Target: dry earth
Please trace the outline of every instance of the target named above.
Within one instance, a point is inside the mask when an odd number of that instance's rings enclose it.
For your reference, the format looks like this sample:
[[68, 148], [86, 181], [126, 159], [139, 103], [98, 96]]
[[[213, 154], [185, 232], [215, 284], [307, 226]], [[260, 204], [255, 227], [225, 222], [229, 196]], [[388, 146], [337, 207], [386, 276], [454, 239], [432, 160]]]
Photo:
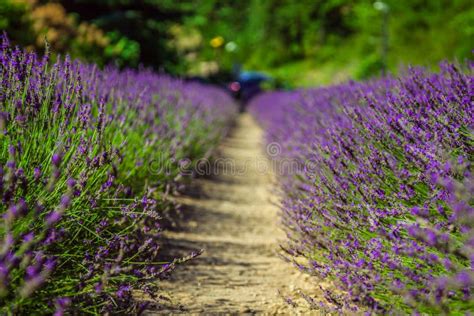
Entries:
[[[170, 280], [161, 283], [164, 292], [171, 300], [169, 306], [156, 310], [148, 310], [147, 315], [180, 313], [191, 314], [294, 314], [309, 313], [303, 307], [293, 308], [286, 303], [282, 296], [298, 297], [297, 292], [301, 290], [314, 296], [321, 296], [317, 289], [317, 281], [302, 273], [280, 258], [277, 252], [279, 241], [284, 240], [285, 235], [279, 226], [277, 198], [272, 191], [275, 186], [274, 175], [264, 152], [262, 142], [262, 131], [249, 114], [244, 113], [238, 119], [235, 126], [229, 135], [218, 148], [217, 153], [220, 167], [210, 176], [193, 180], [193, 190], [177, 199], [183, 206], [183, 216], [179, 229], [167, 233], [165, 237], [169, 248], [176, 249], [178, 256], [200, 249], [204, 250], [202, 255], [186, 264], [178, 266]], [[307, 306], [301, 299], [299, 299], [302, 306]]]

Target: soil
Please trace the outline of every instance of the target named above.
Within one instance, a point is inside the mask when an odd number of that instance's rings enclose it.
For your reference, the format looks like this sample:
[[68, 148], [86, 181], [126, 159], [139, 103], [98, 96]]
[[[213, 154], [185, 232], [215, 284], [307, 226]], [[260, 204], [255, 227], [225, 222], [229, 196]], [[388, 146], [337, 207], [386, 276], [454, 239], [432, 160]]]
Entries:
[[[192, 179], [193, 186], [189, 193], [176, 198], [182, 206], [182, 217], [179, 228], [165, 234], [166, 248], [175, 250], [177, 255], [185, 255], [193, 251], [203, 249], [203, 253], [197, 258], [177, 267], [169, 280], [159, 282], [164, 294], [170, 300], [166, 307], [147, 311], [146, 315], [179, 313], [194, 314], [308, 314], [307, 305], [298, 294], [300, 290], [314, 297], [322, 297], [317, 281], [282, 259], [279, 253], [279, 243], [285, 239], [285, 235], [279, 224], [278, 196], [273, 192], [276, 185], [275, 176], [265, 153], [262, 138], [264, 133], [249, 114], [243, 113], [238, 118], [235, 126], [228, 136], [217, 149], [217, 161], [225, 162], [208, 176]], [[284, 297], [292, 297], [299, 306], [295, 309], [285, 301]]]

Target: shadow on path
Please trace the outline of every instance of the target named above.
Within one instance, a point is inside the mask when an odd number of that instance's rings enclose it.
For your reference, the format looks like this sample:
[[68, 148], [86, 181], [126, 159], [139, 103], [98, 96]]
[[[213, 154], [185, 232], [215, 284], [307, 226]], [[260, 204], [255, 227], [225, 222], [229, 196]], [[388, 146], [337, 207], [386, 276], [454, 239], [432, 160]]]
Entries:
[[[219, 168], [210, 176], [193, 180], [191, 189], [176, 199], [182, 206], [178, 227], [165, 233], [165, 249], [170, 249], [169, 257], [184, 256], [193, 251], [204, 250], [202, 255], [186, 264], [177, 267], [170, 279], [159, 283], [166, 295], [170, 297], [170, 306], [166, 306], [159, 310], [148, 310], [147, 315], [163, 313], [203, 313], [207, 314], [226, 313], [239, 313], [292, 314], [302, 311], [293, 309], [279, 296], [278, 291], [290, 295], [297, 296], [299, 288], [314, 296], [322, 294], [315, 292], [318, 284], [311, 284], [310, 279], [279, 258], [276, 252], [279, 248], [278, 242], [285, 237], [278, 224], [278, 208], [276, 204], [278, 200], [271, 192], [275, 183], [273, 175], [267, 167], [268, 172], [262, 172], [253, 164], [248, 164], [244, 173], [236, 174]], [[237, 165], [242, 165], [253, 160], [265, 161], [266, 157], [262, 149], [262, 131], [249, 115], [244, 113], [238, 119], [231, 133], [218, 148], [218, 157], [229, 159]]]

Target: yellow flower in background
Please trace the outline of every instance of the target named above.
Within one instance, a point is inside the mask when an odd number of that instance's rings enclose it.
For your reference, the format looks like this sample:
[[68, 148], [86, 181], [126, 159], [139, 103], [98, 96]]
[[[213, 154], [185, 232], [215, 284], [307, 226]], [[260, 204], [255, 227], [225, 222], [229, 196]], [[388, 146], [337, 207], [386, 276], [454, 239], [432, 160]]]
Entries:
[[221, 36], [216, 36], [210, 40], [210, 44], [213, 48], [217, 48], [222, 46], [224, 43], [224, 38]]

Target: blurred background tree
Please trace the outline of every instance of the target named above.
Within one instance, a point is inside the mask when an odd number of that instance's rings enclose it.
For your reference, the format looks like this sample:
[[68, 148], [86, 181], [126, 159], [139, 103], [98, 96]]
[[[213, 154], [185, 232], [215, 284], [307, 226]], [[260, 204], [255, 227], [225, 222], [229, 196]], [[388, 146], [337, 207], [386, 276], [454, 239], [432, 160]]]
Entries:
[[[7, 31], [14, 42], [37, 49], [43, 48], [45, 36], [56, 53], [68, 52], [73, 56], [101, 64], [114, 63], [122, 67], [135, 67], [140, 64], [179, 75], [196, 76], [214, 76], [218, 74], [228, 74], [239, 68], [264, 71], [279, 79], [293, 82], [297, 85], [313, 85], [337, 82], [351, 78], [361, 79], [380, 74], [384, 66], [394, 73], [401, 64], [421, 64], [432, 68], [442, 59], [471, 59], [471, 51], [474, 47], [474, 8], [471, 0], [386, 0], [380, 1], [354, 0], [261, 0], [236, 1], [228, 0], [74, 0], [52, 1], [28, 0], [0, 0], [0, 28]], [[384, 19], [387, 24], [387, 53], [383, 55]]]
[[[389, 70], [394, 72], [403, 64], [419, 64], [434, 68], [440, 60], [446, 59], [463, 61], [472, 57], [471, 51], [474, 47], [474, 6], [472, 0], [388, 0], [378, 1], [356, 0], [252, 0], [244, 2], [207, 0], [200, 0], [194, 15], [187, 23], [203, 32], [206, 41], [218, 34], [226, 40], [236, 43], [239, 48], [233, 55], [227, 54], [219, 63], [229, 69], [232, 63], [240, 62], [247, 68], [264, 70], [275, 76], [302, 85], [311, 85], [336, 82], [353, 78], [360, 79], [380, 74], [384, 62], [382, 58], [383, 28], [384, 18], [388, 18], [386, 32], [388, 36], [386, 64]], [[201, 52], [201, 56], [208, 59], [213, 55], [208, 52]], [[387, 16], [378, 8], [381, 4], [387, 8]], [[212, 51], [212, 47], [203, 47], [203, 50]]]

